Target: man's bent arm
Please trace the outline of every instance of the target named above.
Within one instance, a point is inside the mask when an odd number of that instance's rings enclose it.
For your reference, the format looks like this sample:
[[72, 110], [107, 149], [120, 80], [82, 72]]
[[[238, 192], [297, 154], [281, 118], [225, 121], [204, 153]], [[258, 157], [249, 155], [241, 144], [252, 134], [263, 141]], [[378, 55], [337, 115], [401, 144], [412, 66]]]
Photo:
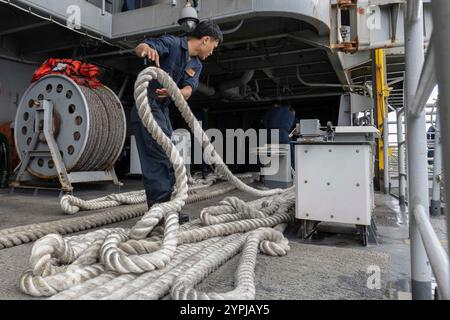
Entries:
[[192, 87], [188, 85], [184, 87], [180, 90], [182, 94], [186, 101], [187, 100], [191, 97], [191, 96], [193, 92]]

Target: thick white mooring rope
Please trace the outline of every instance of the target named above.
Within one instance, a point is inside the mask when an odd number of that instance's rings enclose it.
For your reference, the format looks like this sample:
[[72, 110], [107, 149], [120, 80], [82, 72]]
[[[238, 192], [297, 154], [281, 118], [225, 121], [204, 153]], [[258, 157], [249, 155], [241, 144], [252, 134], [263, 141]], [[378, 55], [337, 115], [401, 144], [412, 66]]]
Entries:
[[[113, 208], [105, 212], [100, 212], [84, 216], [53, 221], [27, 225], [0, 230], [0, 249], [8, 248], [35, 241], [50, 233], [68, 234], [91, 229], [118, 222], [140, 217], [148, 211], [147, 205], [144, 199], [142, 203], [119, 208]], [[206, 190], [202, 189], [190, 190], [187, 202], [189, 204], [214, 198], [225, 194], [237, 188], [228, 182], [224, 182], [213, 185]], [[253, 183], [255, 178], [251, 175], [243, 175], [242, 180], [247, 183]], [[80, 201], [80, 206], [83, 206], [83, 200], [77, 198], [76, 201]], [[117, 207], [116, 203], [111, 207]], [[98, 208], [104, 208], [101, 204]]]
[[[30, 268], [21, 278], [20, 287], [22, 291], [34, 296], [51, 296], [61, 292], [53, 298], [101, 299], [118, 298], [162, 298], [170, 292], [174, 299], [251, 299], [255, 298], [254, 271], [258, 249], [269, 255], [284, 255], [289, 249], [287, 241], [280, 232], [270, 228], [288, 223], [293, 219], [294, 193], [293, 189], [262, 191], [248, 186], [232, 174], [217, 153], [188, 106], [173, 80], [161, 69], [151, 67], [142, 71], [135, 84], [135, 97], [139, 116], [149, 132], [166, 153], [174, 168], [176, 180], [176, 191], [169, 202], [154, 205], [132, 229], [105, 229], [74, 237], [64, 238], [56, 234], [48, 235], [37, 241], [33, 248], [30, 260]], [[152, 116], [147, 96], [147, 88], [151, 80], [157, 80], [168, 90], [177, 107], [193, 132], [195, 137], [205, 149], [207, 160], [215, 165], [217, 171], [240, 190], [261, 197], [268, 197], [247, 204], [235, 198], [225, 199], [220, 206], [203, 209], [201, 220], [192, 222], [180, 228], [177, 215], [188, 199], [187, 177], [183, 161], [171, 141], [162, 131]], [[237, 275], [236, 289], [226, 294], [197, 292], [193, 287], [210, 273], [243, 249]], [[196, 253], [189, 257], [182, 253], [191, 250]], [[152, 283], [152, 291], [148, 291], [148, 283]], [[120, 287], [123, 295], [114, 292]], [[162, 219], [164, 223], [162, 228], [158, 224]], [[123, 200], [116, 197], [112, 201]]]
[[[70, 297], [74, 299], [154, 299], [161, 298], [168, 294], [179, 276], [187, 274], [188, 270], [202, 266], [200, 272], [190, 276], [187, 286], [191, 287], [190, 283], [197, 283], [239, 252], [244, 244], [250, 240], [248, 231], [258, 230], [262, 227], [271, 227], [290, 222], [294, 215], [286, 208], [292, 208], [295, 200], [292, 193], [283, 195], [284, 207], [268, 218], [250, 219], [204, 227], [197, 220], [182, 226], [177, 238], [179, 245], [173, 258], [166, 267], [150, 272], [140, 274], [124, 273], [111, 271], [99, 262], [99, 249], [108, 235], [116, 233], [126, 234], [130, 229], [105, 229], [78, 236], [63, 238], [58, 235], [50, 235], [38, 240], [33, 249], [30, 261], [32, 267], [21, 278], [21, 290], [34, 296], [51, 296], [61, 292], [54, 299], [66, 299]], [[160, 248], [164, 231], [156, 228], [145, 241], [129, 241], [120, 245], [120, 249], [131, 254], [144, 254]], [[275, 243], [262, 241], [261, 246], [270, 250], [271, 246], [281, 247], [280, 254], [288, 251], [287, 243], [280, 233], [271, 229], [270, 234], [265, 233], [270, 241], [274, 237], [281, 240]], [[241, 260], [240, 266], [245, 260], [247, 273], [237, 273], [237, 279], [248, 277], [256, 260], [256, 251], [248, 249], [253, 253], [248, 253]], [[205, 244], [212, 239], [222, 239], [219, 245], [204, 252]], [[264, 204], [260, 199], [247, 205], [255, 209]], [[128, 282], [114, 285], [116, 279], [128, 279]], [[245, 295], [234, 295], [235, 299], [255, 298]], [[227, 205], [222, 205], [223, 212], [232, 212]], [[187, 256], [180, 255], [189, 249], [199, 253], [190, 252]], [[174, 293], [173, 298], [182, 298]], [[209, 293], [210, 298], [219, 298]], [[265, 248], [263, 252], [270, 254]], [[217, 207], [212, 207], [217, 211]]]
[[[64, 213], [71, 215], [78, 213], [80, 211], [86, 211], [97, 210], [114, 207], [122, 205], [126, 205], [144, 203], [146, 202], [145, 190], [140, 190], [138, 191], [133, 191], [125, 193], [107, 195], [107, 196], [90, 200], [86, 200], [70, 195], [64, 195], [60, 200], [61, 207]], [[218, 180], [226, 180], [225, 178], [217, 174], [210, 174], [205, 179], [193, 178], [188, 178], [189, 184], [189, 189], [188, 193], [191, 194], [211, 186]], [[256, 175], [252, 174], [238, 174], [237, 177], [245, 183], [249, 179], [255, 179]]]

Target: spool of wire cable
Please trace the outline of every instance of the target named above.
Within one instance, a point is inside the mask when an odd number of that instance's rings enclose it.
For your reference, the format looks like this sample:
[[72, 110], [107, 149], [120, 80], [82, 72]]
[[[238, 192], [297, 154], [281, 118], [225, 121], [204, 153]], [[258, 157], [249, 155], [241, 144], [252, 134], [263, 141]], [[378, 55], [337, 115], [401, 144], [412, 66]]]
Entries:
[[[126, 120], [122, 105], [118, 97], [106, 85], [94, 89], [78, 85], [70, 78], [60, 75], [50, 75], [42, 78], [31, 85], [24, 94], [19, 106], [15, 121], [15, 141], [20, 159], [24, 157], [25, 151], [29, 149], [35, 130], [42, 130], [44, 123], [43, 119], [39, 119], [39, 129], [35, 124], [37, 101], [45, 99], [51, 101], [53, 105], [52, 121], [53, 125], [53, 133], [67, 171], [100, 171], [109, 169], [113, 167], [119, 156], [125, 141], [126, 131]], [[51, 179], [56, 177], [57, 173], [54, 161], [49, 157], [33, 157], [27, 170], [33, 175], [42, 179]], [[44, 135], [40, 134], [35, 150], [42, 151], [49, 151]]]

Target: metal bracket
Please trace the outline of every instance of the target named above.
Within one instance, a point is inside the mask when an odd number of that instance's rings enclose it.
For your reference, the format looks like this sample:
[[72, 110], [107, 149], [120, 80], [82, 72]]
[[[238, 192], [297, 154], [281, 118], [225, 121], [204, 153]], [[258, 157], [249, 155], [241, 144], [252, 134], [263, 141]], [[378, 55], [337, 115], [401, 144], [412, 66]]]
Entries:
[[357, 2], [357, 0], [337, 0], [337, 5], [339, 8], [354, 7], [356, 6]]
[[[381, 48], [402, 48], [405, 42], [404, 40], [403, 17], [405, 10], [404, 1], [396, 0], [333, 0], [331, 3], [331, 30], [330, 37], [331, 47], [345, 53], [354, 53], [358, 51], [363, 51]], [[429, 1], [424, 1], [424, 39], [426, 43], [430, 39], [432, 28], [431, 7]], [[415, 16], [416, 12], [411, 14]]]
[[[29, 148], [25, 151], [25, 155], [20, 164], [15, 180], [10, 186], [14, 188], [20, 187], [20, 183], [24, 174], [30, 163], [31, 157], [37, 156], [42, 157], [51, 157], [55, 165], [55, 167], [58, 173], [58, 178], [62, 188], [61, 189], [65, 192], [70, 192], [74, 189], [70, 182], [63, 160], [62, 160], [59, 148], [53, 136], [53, 125], [52, 121], [53, 107], [53, 102], [46, 100], [34, 103], [40, 106], [35, 109], [35, 129]], [[49, 151], [40, 151], [36, 150], [37, 143], [41, 134], [43, 134], [49, 148]]]
[[[357, 0], [338, 0], [335, 12], [336, 14], [335, 18], [336, 24], [336, 43], [331, 45], [331, 48], [340, 50], [345, 53], [354, 53], [358, 51], [359, 44], [357, 34], [356, 24], [357, 18]], [[348, 14], [344, 17], [348, 19], [347, 24], [343, 24], [343, 14], [344, 12]]]
[[[16, 180], [9, 185], [13, 188], [23, 187], [20, 182], [24, 181], [24, 176], [29, 165], [32, 157], [41, 157], [52, 158], [57, 172], [57, 176], [60, 183], [62, 192], [71, 193], [74, 189], [71, 183], [102, 181], [111, 181], [120, 187], [124, 185], [118, 179], [113, 167], [105, 171], [85, 172], [74, 172], [68, 173], [61, 155], [59, 147], [53, 135], [53, 123], [52, 119], [53, 111], [53, 103], [48, 100], [44, 100], [34, 103], [39, 106], [35, 109], [35, 131], [32, 137], [29, 147], [25, 152], [25, 154], [17, 170]], [[49, 151], [42, 151], [36, 150], [38, 140], [42, 138], [42, 133], [45, 138]]]
[[73, 188], [69, 180], [65, 165], [62, 159], [59, 148], [54, 138], [53, 133], [53, 124], [52, 120], [53, 108], [53, 102], [44, 99], [41, 103], [42, 109], [38, 109], [39, 112], [43, 110], [44, 116], [44, 124], [43, 129], [44, 135], [52, 157], [55, 164], [55, 167], [58, 173], [58, 178], [62, 187], [62, 190], [69, 192], [73, 190]]

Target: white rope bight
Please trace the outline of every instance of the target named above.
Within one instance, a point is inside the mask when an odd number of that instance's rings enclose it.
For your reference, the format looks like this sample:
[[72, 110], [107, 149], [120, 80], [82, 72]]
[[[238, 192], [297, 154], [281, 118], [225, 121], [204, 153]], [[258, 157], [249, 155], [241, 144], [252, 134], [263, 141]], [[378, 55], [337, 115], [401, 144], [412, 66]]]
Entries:
[[[95, 210], [113, 207], [112, 209], [78, 217], [21, 226], [0, 230], [0, 249], [8, 248], [31, 242], [43, 237], [48, 234], [54, 233], [58, 233], [63, 235], [86, 230], [118, 222], [140, 217], [148, 211], [147, 204], [145, 200], [141, 203], [124, 207], [117, 207], [121, 202], [107, 200], [103, 201], [106, 197], [100, 199], [85, 201], [78, 198], [73, 198], [80, 203], [76, 210], [89, 206], [91, 210]], [[194, 190], [189, 190], [189, 196], [187, 202], [189, 204], [214, 198], [235, 190], [236, 187], [227, 182], [222, 182], [214, 185], [206, 189], [198, 188]], [[246, 183], [253, 183], [255, 178], [252, 174], [242, 175], [242, 180]]]
[[[64, 195], [60, 200], [61, 209], [68, 215], [72, 215], [77, 213], [80, 211], [86, 211], [97, 210], [114, 207], [122, 205], [128, 205], [133, 204], [146, 203], [146, 199], [145, 190], [138, 191], [133, 191], [125, 193], [106, 195], [108, 196], [90, 200], [86, 200], [70, 195]], [[188, 176], [188, 181], [189, 185], [188, 192], [191, 195], [197, 192], [212, 186], [216, 182], [219, 180], [226, 180], [222, 175], [216, 174], [209, 174], [205, 179], [195, 178]], [[252, 174], [239, 174], [235, 176], [247, 184], [252, 182], [256, 179], [256, 175]], [[222, 186], [227, 190], [230, 184]]]
[[[64, 238], [57, 234], [47, 235], [36, 242], [32, 250], [29, 269], [21, 276], [20, 289], [31, 296], [51, 296], [55, 299], [159, 299], [170, 295], [174, 299], [255, 299], [255, 274], [256, 258], [258, 251], [275, 256], [285, 255], [289, 249], [288, 241], [275, 227], [283, 231], [285, 226], [292, 221], [295, 196], [293, 188], [263, 191], [252, 188], [231, 173], [221, 158], [215, 151], [209, 139], [197, 121], [173, 80], [161, 69], [150, 67], [140, 73], [135, 85], [135, 98], [140, 118], [151, 135], [163, 149], [171, 162], [175, 171], [176, 187], [170, 201], [154, 205], [131, 229], [104, 229], [77, 236]], [[247, 203], [233, 197], [224, 199], [219, 205], [203, 209], [200, 218], [180, 227], [178, 220], [179, 213], [187, 201], [189, 195], [186, 170], [178, 151], [153, 118], [147, 96], [147, 88], [151, 80], [156, 80], [169, 91], [171, 97], [197, 139], [207, 151], [206, 156], [217, 172], [240, 190], [263, 198]], [[221, 265], [236, 255], [242, 251], [236, 275], [235, 289], [229, 293], [201, 292], [194, 287]], [[111, 201], [123, 203], [136, 203], [136, 193], [103, 198], [100, 202]], [[95, 200], [89, 204], [95, 205]]]

